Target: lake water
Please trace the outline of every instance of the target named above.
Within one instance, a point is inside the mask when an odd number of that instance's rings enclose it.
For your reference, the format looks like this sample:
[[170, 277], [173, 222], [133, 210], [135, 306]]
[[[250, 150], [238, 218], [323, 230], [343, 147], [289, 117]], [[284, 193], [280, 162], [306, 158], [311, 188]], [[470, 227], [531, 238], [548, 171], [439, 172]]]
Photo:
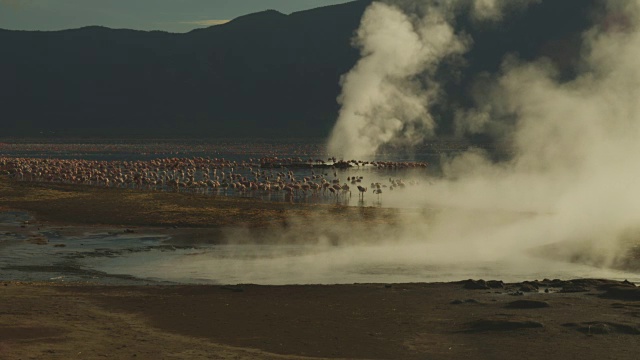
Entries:
[[[120, 231], [90, 231], [72, 236], [61, 236], [54, 228], [43, 232], [49, 240], [45, 245], [32, 244], [24, 234], [6, 232], [0, 236], [0, 280], [42, 281], [51, 282], [87, 282], [103, 284], [166, 284], [181, 283], [204, 284], [234, 284], [249, 283], [270, 285], [291, 284], [327, 284], [429, 282], [454, 281], [471, 278], [498, 279], [509, 282], [548, 278], [570, 279], [577, 278], [605, 278], [640, 282], [640, 274], [549, 259], [525, 254], [497, 257], [490, 260], [456, 261], [455, 256], [441, 257], [436, 244], [418, 243], [339, 245], [320, 244], [312, 245], [277, 245], [235, 244], [223, 245], [199, 244], [179, 246], [171, 245], [170, 236], [151, 233], [142, 234]], [[3, 212], [0, 216], [0, 225], [4, 229], [19, 228], [24, 220], [32, 220], [27, 213]]]
[[[168, 140], [156, 141], [151, 140], [129, 141], [86, 141], [74, 142], [66, 141], [50, 142], [24, 141], [18, 142], [0, 141], [0, 156], [35, 158], [77, 159], [97, 161], [147, 161], [160, 158], [190, 158], [197, 157], [223, 159], [231, 161], [257, 163], [260, 157], [299, 158], [305, 162], [309, 159], [329, 160], [324, 144], [321, 140], [308, 139], [304, 140], [271, 141], [263, 140], [221, 140], [199, 141]], [[442, 156], [449, 156], [459, 152], [469, 146], [464, 143], [451, 141], [427, 144], [411, 151], [398, 153], [382, 152], [376, 157], [377, 161], [400, 161], [421, 162], [429, 164], [426, 168], [406, 169], [387, 169], [381, 170], [371, 165], [346, 169], [293, 168], [279, 167], [271, 169], [261, 169], [253, 167], [233, 167], [234, 173], [252, 180], [254, 171], [267, 171], [273, 181], [280, 173], [291, 171], [297, 180], [322, 175], [329, 181], [338, 179], [340, 185], [347, 184], [351, 187], [351, 193], [344, 196], [329, 196], [329, 191], [323, 192], [323, 196], [312, 196], [311, 192], [298, 194], [293, 197], [288, 197], [285, 191], [277, 192], [266, 192], [262, 191], [248, 192], [236, 191], [232, 188], [208, 190], [205, 195], [254, 197], [269, 201], [308, 203], [336, 203], [353, 206], [378, 206], [395, 207], [394, 201], [385, 201], [389, 180], [398, 179], [420, 179], [436, 176], [439, 172], [439, 163]], [[383, 194], [373, 196], [371, 183], [384, 183]], [[357, 185], [368, 188], [368, 196], [359, 199]], [[203, 174], [198, 170], [195, 174], [195, 181], [203, 180]], [[362, 178], [360, 182], [354, 184], [348, 179], [352, 177]], [[229, 167], [218, 172], [219, 176], [223, 172], [229, 173]]]
[[[468, 259], [459, 262], [453, 257], [442, 258], [430, 243], [418, 242], [340, 246], [326, 245], [190, 245], [179, 247], [170, 245], [170, 238], [162, 234], [97, 233], [88, 232], [75, 236], [61, 236], [54, 231], [43, 234], [48, 240], [48, 245], [35, 245], [23, 236], [7, 231], [0, 235], [0, 280], [50, 281], [61, 282], [86, 281], [110, 284], [172, 283], [235, 284], [239, 283], [284, 284], [382, 283], [451, 281], [471, 278], [498, 279], [505, 281], [518, 281], [548, 278], [607, 278], [640, 282], [639, 274], [538, 257], [524, 253], [475, 261]], [[145, 160], [164, 157], [221, 157], [238, 161], [266, 155], [284, 157], [327, 158], [321, 143], [297, 142], [278, 143], [272, 142], [204, 142], [195, 144], [176, 142], [98, 143], [0, 143], [0, 156], [29, 157], [47, 157], [102, 160]], [[438, 173], [430, 168], [391, 172], [370, 167], [336, 171], [343, 181], [352, 176], [363, 176], [365, 185], [374, 182], [387, 182], [389, 178], [417, 179], [415, 186], [429, 186], [429, 179]], [[341, 203], [354, 206], [406, 207], [414, 193], [409, 189], [386, 190], [379, 196], [369, 193], [360, 201], [356, 192], [350, 198], [343, 197]], [[399, 161], [409, 160], [436, 163], [441, 156], [454, 154], [464, 148], [464, 144], [447, 143], [427, 146], [409, 156], [393, 156], [382, 154], [380, 159]], [[22, 222], [29, 219], [28, 213], [0, 213], [0, 225], [5, 229], [19, 228]], [[269, 195], [256, 195], [272, 201], [285, 201], [284, 197]], [[311, 169], [298, 169], [295, 176], [311, 176]], [[295, 201], [318, 202], [308, 197], [299, 197]]]

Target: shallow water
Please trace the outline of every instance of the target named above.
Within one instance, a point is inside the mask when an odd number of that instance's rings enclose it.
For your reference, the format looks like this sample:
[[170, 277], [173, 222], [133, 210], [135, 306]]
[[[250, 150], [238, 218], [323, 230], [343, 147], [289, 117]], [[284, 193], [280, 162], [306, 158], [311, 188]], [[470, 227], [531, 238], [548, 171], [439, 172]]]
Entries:
[[[508, 282], [548, 278], [607, 278], [640, 282], [640, 274], [540, 258], [521, 253], [495, 257], [488, 261], [459, 260], [452, 256], [441, 257], [442, 251], [432, 249], [429, 244], [362, 245], [356, 246], [309, 245], [197, 245], [177, 248], [165, 244], [169, 237], [153, 234], [93, 233], [64, 237], [54, 231], [44, 233], [49, 242], [45, 245], [31, 244], [25, 235], [0, 233], [0, 280], [51, 281], [61, 282], [84, 281], [108, 284], [134, 284], [164, 282], [226, 284], [248, 283], [265, 284], [311, 284], [419, 282], [453, 281], [471, 278], [498, 279]], [[174, 157], [209, 156], [239, 160], [258, 155], [294, 156], [326, 158], [321, 147], [298, 144], [254, 144], [241, 142], [230, 144], [155, 144], [151, 143], [116, 145], [106, 151], [103, 144], [71, 144], [19, 145], [3, 151], [3, 155], [17, 156], [58, 157], [109, 160], [144, 160], [168, 156]], [[343, 184], [350, 176], [363, 176], [362, 185], [370, 189], [361, 200], [353, 184], [351, 198], [346, 194], [339, 198], [315, 198], [303, 195], [289, 200], [282, 194], [253, 194], [266, 200], [304, 202], [335, 202], [355, 206], [411, 207], [413, 203], [422, 208], [428, 205], [426, 199], [416, 198], [414, 190], [430, 186], [429, 177], [433, 168], [402, 171], [354, 168], [335, 171]], [[446, 148], [430, 148], [406, 158], [383, 154], [380, 160], [402, 161], [407, 160], [436, 162], [441, 154], [459, 151], [458, 146], [454, 144]], [[374, 182], [389, 183], [389, 178], [419, 179], [421, 184], [401, 189], [384, 188], [380, 196], [371, 193], [370, 183]], [[31, 217], [25, 213], [0, 213], [0, 226], [17, 228]], [[296, 177], [311, 176], [311, 169], [296, 169]], [[214, 193], [223, 194], [223, 189]]]
[[[4, 245], [0, 253], [0, 280], [67, 282], [87, 282], [105, 284], [190, 283], [199, 284], [232, 284], [249, 283], [269, 285], [300, 284], [398, 283], [456, 281], [470, 278], [497, 279], [510, 282], [548, 278], [570, 279], [577, 278], [605, 278], [640, 282], [640, 274], [543, 259], [525, 255], [488, 261], [456, 263], [428, 255], [428, 247], [424, 247], [425, 254], [407, 258], [397, 247], [385, 245], [334, 246], [328, 245], [205, 245], [177, 247], [165, 244], [166, 236], [147, 234], [103, 233], [87, 233], [78, 236], [60, 237], [50, 233], [48, 245], [35, 245], [22, 239], [3, 236]], [[407, 251], [416, 253], [416, 249], [407, 244]], [[62, 243], [66, 247], [55, 247]]]
[[[178, 246], [170, 245], [171, 236], [148, 233], [132, 233], [122, 229], [110, 231], [90, 231], [72, 236], [63, 236], [54, 228], [33, 231], [33, 224], [19, 232], [25, 222], [34, 221], [26, 212], [0, 212], [0, 228], [5, 229], [0, 235], [0, 280], [71, 282], [88, 282], [106, 284], [183, 283], [210, 284], [231, 284], [250, 283], [267, 285], [431, 282], [454, 281], [472, 278], [497, 279], [509, 282], [548, 278], [570, 279], [577, 278], [605, 278], [640, 282], [640, 274], [547, 259], [523, 253], [495, 256], [488, 260], [460, 259], [464, 249], [443, 251], [438, 243], [431, 244], [424, 241], [410, 241], [385, 244], [334, 245], [327, 243], [308, 245], [278, 245], [234, 244], [224, 245], [198, 244]], [[30, 233], [42, 234], [49, 242], [40, 246], [30, 241]]]
[[22, 212], [0, 213], [0, 224], [4, 230], [0, 235], [0, 280], [30, 281], [77, 282], [93, 282], [107, 284], [137, 284], [150, 282], [127, 275], [121, 275], [102, 272], [95, 268], [90, 260], [84, 263], [82, 259], [116, 258], [132, 252], [145, 251], [162, 248], [162, 241], [169, 238], [166, 236], [149, 234], [141, 235], [110, 232], [90, 232], [75, 236], [62, 236], [54, 229], [49, 229], [38, 232], [48, 243], [36, 245], [30, 232], [17, 232], [5, 231], [14, 227], [19, 230], [22, 222], [32, 220], [28, 214]]
[[577, 278], [605, 278], [640, 282], [639, 274], [522, 256], [516, 259], [504, 259], [488, 262], [468, 262], [460, 264], [432, 261], [408, 261], [399, 257], [382, 258], [377, 256], [384, 248], [360, 246], [356, 247], [331, 247], [268, 245], [219, 245], [203, 248], [166, 252], [155, 250], [127, 254], [114, 258], [104, 258], [91, 261], [94, 268], [107, 273], [123, 273], [146, 279], [193, 283], [229, 284], [248, 283], [271, 285], [298, 284], [398, 283], [415, 282], [439, 282], [454, 281], [472, 278], [495, 279], [511, 282], [548, 278], [570, 279]]

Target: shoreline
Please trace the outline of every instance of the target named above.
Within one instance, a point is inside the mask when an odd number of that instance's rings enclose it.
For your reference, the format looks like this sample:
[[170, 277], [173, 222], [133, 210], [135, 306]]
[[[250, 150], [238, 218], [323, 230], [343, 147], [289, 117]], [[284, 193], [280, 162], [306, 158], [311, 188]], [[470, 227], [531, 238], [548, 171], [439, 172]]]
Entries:
[[[417, 215], [422, 219], [437, 215], [436, 209], [428, 213], [415, 213], [421, 210], [391, 209], [371, 207], [350, 207], [338, 205], [314, 205], [274, 203], [253, 199], [214, 197], [185, 193], [155, 192], [121, 189], [108, 189], [75, 185], [34, 183], [13, 181], [0, 176], [0, 248], [17, 242], [31, 244], [32, 249], [67, 251], [81, 251], [85, 254], [92, 249], [74, 247], [76, 239], [84, 235], [99, 233], [109, 235], [114, 239], [151, 236], [166, 238], [142, 249], [137, 245], [133, 248], [119, 247], [120, 254], [172, 247], [176, 249], [205, 249], [220, 245], [259, 245], [320, 246], [329, 249], [365, 245], [373, 247], [386, 243], [388, 236], [401, 229], [403, 216]], [[631, 248], [627, 257], [619, 260], [619, 267], [610, 267], [612, 271], [620, 274], [593, 273], [573, 274], [583, 277], [601, 277], [638, 280], [636, 276], [625, 275], [624, 272], [639, 274], [640, 247]], [[535, 257], [560, 261], [575, 258], [574, 264], [601, 267], [579, 257], [580, 246], [565, 246], [562, 254], [552, 246], [536, 249]], [[90, 271], [83, 275], [83, 269], [73, 266], [65, 269], [66, 273], [87, 277], [96, 276], [109, 279], [110, 274]], [[506, 280], [515, 281], [531, 277], [555, 276], [564, 278], [563, 272], [555, 273], [548, 271], [534, 275], [511, 277]], [[49, 265], [30, 269], [24, 266], [14, 271], [45, 270], [45, 274], [53, 269]], [[468, 276], [439, 278], [446, 281], [476, 276], [467, 273]], [[109, 255], [103, 251], [86, 255], [91, 257]], [[416, 281], [429, 281], [430, 276], [418, 277]], [[369, 234], [359, 239], [358, 233]], [[141, 277], [142, 282], [155, 282]], [[44, 275], [31, 280], [43, 280]], [[106, 243], [99, 246], [103, 248], [110, 246]], [[330, 283], [325, 280], [314, 283]]]
[[[119, 283], [13, 281], [5, 279], [0, 285], [0, 359], [134, 358], [139, 359], [460, 359], [479, 358], [502, 359], [576, 358], [587, 359], [635, 359], [640, 349], [640, 287], [619, 281], [589, 279], [526, 281], [506, 284], [500, 281], [463, 280], [454, 282], [366, 283], [327, 285], [197, 285], [136, 282], [127, 286]], [[225, 229], [238, 228], [257, 233], [287, 229], [293, 233], [304, 230], [308, 219], [348, 224], [355, 220], [362, 222], [361, 228], [393, 226], [402, 210], [275, 204], [239, 199], [204, 199], [188, 194], [147, 193], [123, 190], [13, 183], [0, 178], [0, 215], [15, 208], [15, 218], [4, 218], [0, 230], [5, 242], [17, 240], [34, 249], [70, 249], [54, 236], [79, 236], [89, 231], [126, 235], [162, 234], [171, 237], [169, 245], [224, 244]], [[189, 220], [171, 218], [183, 210]], [[274, 244], [275, 238], [261, 237], [263, 244]], [[291, 237], [291, 243], [305, 244], [305, 240]]]

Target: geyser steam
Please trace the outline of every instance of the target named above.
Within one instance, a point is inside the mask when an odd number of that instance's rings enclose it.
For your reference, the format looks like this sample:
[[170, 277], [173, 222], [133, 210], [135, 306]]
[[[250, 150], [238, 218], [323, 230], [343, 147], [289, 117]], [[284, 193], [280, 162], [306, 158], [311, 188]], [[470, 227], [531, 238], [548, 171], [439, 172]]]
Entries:
[[[200, 274], [224, 281], [255, 282], [264, 284], [454, 280], [483, 275], [516, 282], [537, 277], [620, 276], [608, 270], [590, 272], [550, 257], [602, 266], [622, 265], [629, 247], [640, 244], [640, 122], [640, 0], [611, 1], [594, 14], [592, 27], [582, 34], [581, 57], [569, 79], [546, 58], [526, 62], [514, 54], [504, 57], [500, 70], [482, 76], [474, 86], [475, 106], [457, 111], [456, 124], [460, 133], [489, 133], [511, 147], [512, 158], [495, 163], [481, 150], [470, 150], [459, 156], [443, 160], [443, 177], [420, 182], [417, 186], [382, 193], [383, 205], [405, 208], [391, 216], [381, 211], [378, 225], [348, 217], [340, 221], [323, 222], [322, 218], [288, 218], [288, 225], [264, 243], [285, 243], [284, 249], [267, 256], [262, 248], [247, 257], [242, 246], [220, 256], [212, 253], [192, 254], [178, 265], [165, 266], [173, 277], [204, 269]], [[343, 80], [342, 110], [329, 144], [332, 155], [361, 159], [373, 156], [380, 145], [393, 142], [408, 143], [419, 141], [435, 130], [429, 108], [442, 95], [432, 75], [441, 62], [469, 51], [473, 45], [473, 34], [456, 33], [453, 19], [456, 11], [466, 11], [473, 21], [505, 21], [513, 10], [528, 11], [532, 1], [440, 1], [397, 1], [373, 4], [365, 13], [356, 43], [362, 48], [363, 58]], [[300, 253], [290, 254], [286, 245], [297, 241], [308, 246]], [[378, 172], [362, 172], [368, 181], [387, 181], [373, 178]], [[243, 236], [234, 232], [228, 236], [235, 242]], [[247, 233], [248, 244], [256, 235]], [[135, 267], [146, 262], [134, 260]]]
[[[342, 80], [343, 91], [338, 101], [342, 104], [339, 118], [329, 140], [329, 153], [344, 157], [361, 159], [372, 157], [380, 146], [389, 143], [415, 145], [434, 134], [435, 123], [429, 112], [430, 105], [438, 100], [441, 95], [439, 85], [433, 77], [442, 61], [463, 54], [469, 46], [469, 40], [465, 34], [456, 34], [452, 21], [456, 12], [470, 4], [463, 1], [397, 1], [375, 2], [366, 10], [354, 44], [361, 49], [362, 58], [357, 64]], [[492, 21], [502, 18], [502, 10], [508, 2], [497, 0], [477, 0], [467, 10], [477, 21]], [[529, 1], [511, 2], [511, 7], [526, 5]]]
[[[372, 155], [379, 146], [399, 138], [412, 142], [420, 142], [424, 133], [430, 134], [435, 126], [428, 110], [428, 104], [438, 96], [437, 84], [429, 81], [429, 74], [435, 71], [439, 63], [444, 57], [463, 52], [465, 43], [455, 35], [453, 29], [446, 19], [445, 9], [434, 7], [421, 18], [411, 18], [398, 7], [375, 1], [365, 12], [357, 38], [357, 44], [361, 47], [363, 56], [356, 66], [343, 80], [343, 92], [340, 98], [342, 106], [339, 119], [333, 131], [329, 146], [330, 153], [361, 159]], [[429, 86], [425, 87], [415, 78], [422, 74]]]
[[[413, 206], [437, 206], [449, 209], [479, 209], [483, 211], [509, 211], [532, 214], [512, 221], [484, 226], [473, 221], [473, 216], [442, 216], [425, 230], [412, 236], [438, 241], [462, 241], [467, 249], [485, 254], [527, 249], [541, 245], [571, 241], [581, 242], [597, 264], [612, 264], [619, 255], [621, 238], [637, 244], [640, 232], [640, 187], [636, 186], [640, 173], [640, 32], [639, 28], [640, 0], [602, 2], [606, 11], [594, 17], [592, 27], [582, 35], [582, 55], [571, 80], [562, 79], [551, 61], [543, 57], [528, 63], [514, 55], [506, 56], [498, 74], [486, 74], [476, 88], [476, 108], [459, 110], [456, 122], [459, 132], [490, 132], [512, 146], [511, 160], [494, 163], [481, 151], [474, 150], [443, 162], [443, 178], [419, 192], [413, 191], [405, 200]], [[391, 1], [372, 5], [364, 16], [357, 40], [364, 56], [353, 70], [344, 77], [340, 116], [329, 141], [329, 152], [347, 158], [369, 158], [382, 144], [419, 142], [433, 133], [434, 123], [429, 113], [430, 104], [440, 96], [438, 86], [429, 77], [445, 58], [462, 54], [473, 44], [473, 35], [456, 34], [451, 14], [458, 10], [458, 2], [443, 2], [446, 6], [430, 1]], [[503, 12], [506, 1], [476, 1], [468, 12], [479, 21], [499, 21], [509, 13]], [[425, 9], [422, 16], [408, 15], [408, 10]], [[522, 12], [530, 2], [520, 2]]]

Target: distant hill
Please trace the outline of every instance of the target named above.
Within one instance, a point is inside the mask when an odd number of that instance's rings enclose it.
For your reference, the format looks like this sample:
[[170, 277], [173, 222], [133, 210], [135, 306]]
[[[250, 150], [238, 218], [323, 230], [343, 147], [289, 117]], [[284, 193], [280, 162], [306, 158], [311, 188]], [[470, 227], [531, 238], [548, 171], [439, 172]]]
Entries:
[[[240, 17], [226, 24], [179, 34], [156, 31], [148, 32], [90, 26], [78, 29], [50, 32], [0, 30], [0, 116], [1, 136], [34, 136], [42, 132], [59, 136], [86, 136], [309, 137], [326, 136], [335, 122], [339, 108], [336, 99], [340, 92], [339, 78], [354, 66], [360, 53], [351, 46], [351, 39], [370, 0], [358, 1], [285, 15], [275, 11], [267, 11]], [[570, 64], [577, 53], [580, 32], [588, 26], [588, 10], [594, 1], [570, 0], [546, 0], [525, 14], [509, 19], [499, 27], [476, 28], [474, 24], [460, 20], [458, 25], [473, 36], [475, 45], [462, 64], [446, 64], [439, 73], [448, 94], [447, 100], [435, 109], [443, 132], [450, 130], [450, 117], [453, 107], [467, 105], [466, 94], [475, 75], [483, 71], [496, 71], [505, 54], [514, 52], [527, 59], [543, 55], [551, 56], [560, 64]]]

